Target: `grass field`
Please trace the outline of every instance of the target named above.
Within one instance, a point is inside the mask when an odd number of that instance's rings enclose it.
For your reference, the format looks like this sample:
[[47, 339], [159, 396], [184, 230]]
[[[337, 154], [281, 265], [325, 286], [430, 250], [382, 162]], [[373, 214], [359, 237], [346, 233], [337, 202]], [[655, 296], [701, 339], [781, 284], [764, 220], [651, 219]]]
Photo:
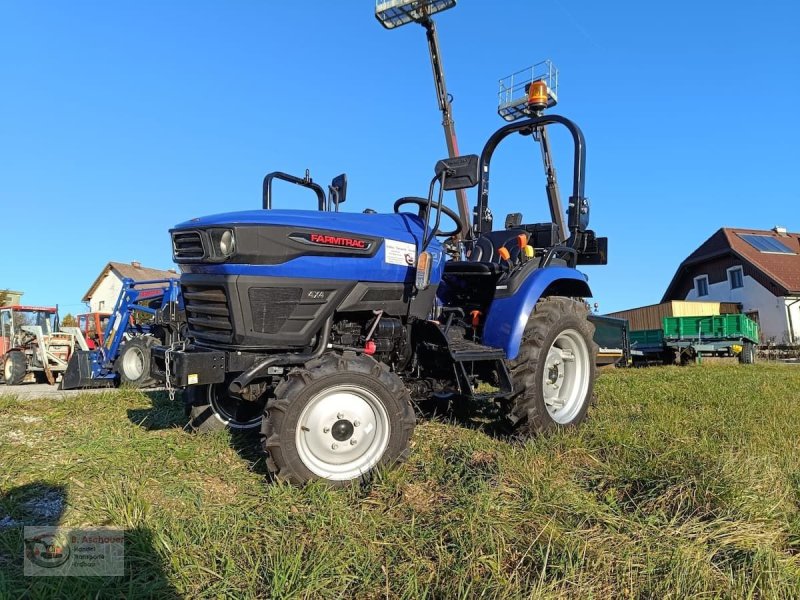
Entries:
[[[492, 437], [479, 426], [437, 421], [419, 423], [410, 460], [398, 469], [382, 473], [368, 487], [333, 491], [315, 484], [302, 489], [268, 482], [253, 439], [220, 434], [201, 438], [182, 432], [183, 410], [165, 399], [125, 390], [58, 401], [0, 399], [0, 598], [33, 597], [351, 598], [558, 597], [601, 598], [665, 598], [710, 597], [798, 598], [800, 589], [800, 366], [707, 366], [608, 371], [598, 380], [597, 401], [586, 424], [577, 430], [520, 444]], [[126, 528], [127, 575], [117, 578], [25, 578], [22, 574], [22, 524], [59, 524], [72, 527], [105, 525]]]

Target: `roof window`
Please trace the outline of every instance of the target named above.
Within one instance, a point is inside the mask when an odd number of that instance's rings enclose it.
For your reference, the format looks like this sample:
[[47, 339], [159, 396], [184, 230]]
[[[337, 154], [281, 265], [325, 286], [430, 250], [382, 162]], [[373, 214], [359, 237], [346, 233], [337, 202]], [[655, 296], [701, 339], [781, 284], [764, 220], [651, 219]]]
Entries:
[[758, 251], [764, 253], [771, 253], [794, 254], [792, 250], [783, 243], [773, 237], [767, 235], [745, 234], [739, 234], [740, 239], [741, 238]]

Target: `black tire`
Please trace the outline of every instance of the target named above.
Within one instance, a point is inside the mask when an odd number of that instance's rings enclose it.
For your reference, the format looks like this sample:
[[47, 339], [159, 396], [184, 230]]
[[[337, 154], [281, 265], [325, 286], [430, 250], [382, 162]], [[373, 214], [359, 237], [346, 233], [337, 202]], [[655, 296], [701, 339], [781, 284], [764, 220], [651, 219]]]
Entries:
[[23, 353], [15, 350], [7, 353], [3, 366], [3, 374], [6, 385], [21, 385], [27, 372], [27, 361]]
[[145, 335], [132, 338], [124, 343], [114, 364], [114, 370], [119, 376], [120, 384], [136, 388], [143, 388], [153, 386], [157, 381], [151, 377], [150, 371], [151, 349], [158, 344], [158, 339]]
[[752, 342], [744, 341], [742, 350], [739, 355], [739, 362], [742, 364], [754, 364], [756, 361], [756, 353], [755, 346]]
[[368, 479], [372, 471], [379, 465], [392, 465], [405, 459], [410, 451], [409, 444], [416, 422], [409, 394], [401, 379], [384, 364], [364, 355], [359, 356], [351, 351], [341, 355], [328, 354], [291, 371], [286, 379], [276, 387], [275, 398], [269, 399], [262, 427], [262, 443], [269, 456], [267, 466], [278, 479], [300, 485], [312, 480], [322, 480], [334, 486], [343, 486], [351, 481]]
[[188, 386], [185, 392], [185, 405], [186, 413], [189, 419], [185, 429], [197, 433], [206, 433], [225, 430], [240, 432], [256, 431], [260, 429], [266, 403], [266, 399], [254, 401], [248, 401], [229, 393], [228, 388], [229, 381], [217, 384]]
[[[46, 373], [43, 371], [33, 371], [35, 382], [38, 384], [49, 384]], [[54, 380], [57, 378], [57, 374], [53, 374]]]
[[[528, 320], [517, 358], [508, 362], [515, 392], [509, 418], [517, 434], [523, 437], [545, 433], [556, 429], [575, 426], [584, 420], [593, 397], [593, 389], [596, 376], [596, 358], [598, 347], [593, 340], [594, 326], [588, 319], [588, 310], [584, 303], [563, 297], [550, 297], [539, 300]], [[563, 390], [569, 398], [560, 409], [555, 406], [556, 402], [552, 397], [548, 407], [545, 391], [545, 385], [551, 385], [559, 396], [565, 381], [568, 387]], [[555, 355], [564, 352], [573, 360], [559, 359]], [[567, 363], [574, 364], [567, 368]]]

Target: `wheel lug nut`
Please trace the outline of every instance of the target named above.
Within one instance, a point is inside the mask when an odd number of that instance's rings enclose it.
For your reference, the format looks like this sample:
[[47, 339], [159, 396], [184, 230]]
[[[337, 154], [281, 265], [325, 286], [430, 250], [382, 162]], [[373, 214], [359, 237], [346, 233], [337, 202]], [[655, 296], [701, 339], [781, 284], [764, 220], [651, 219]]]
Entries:
[[332, 449], [335, 450], [338, 448], [338, 444], [337, 443], [333, 443], [331, 446]]
[[350, 441], [350, 445], [355, 445], [357, 444], [357, 440], [355, 439], [351, 439]]
[[337, 413], [337, 419], [342, 419], [344, 418], [344, 414], [340, 412], [341, 413]]
[[360, 425], [360, 421], [356, 420], [353, 422], [353, 426], [355, 427], [358, 427]]
[[323, 429], [323, 433], [328, 433], [330, 432], [330, 428], [328, 427], [324, 427]]

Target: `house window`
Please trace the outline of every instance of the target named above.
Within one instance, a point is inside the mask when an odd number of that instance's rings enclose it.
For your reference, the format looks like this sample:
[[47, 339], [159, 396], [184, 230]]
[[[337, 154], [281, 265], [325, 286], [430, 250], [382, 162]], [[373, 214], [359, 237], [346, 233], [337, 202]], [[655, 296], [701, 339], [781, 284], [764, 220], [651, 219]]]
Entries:
[[743, 288], [743, 271], [741, 267], [737, 267], [729, 270], [728, 275], [731, 289]]
[[697, 292], [698, 297], [708, 296], [708, 277], [704, 275], [700, 277], [695, 278], [695, 284]]

